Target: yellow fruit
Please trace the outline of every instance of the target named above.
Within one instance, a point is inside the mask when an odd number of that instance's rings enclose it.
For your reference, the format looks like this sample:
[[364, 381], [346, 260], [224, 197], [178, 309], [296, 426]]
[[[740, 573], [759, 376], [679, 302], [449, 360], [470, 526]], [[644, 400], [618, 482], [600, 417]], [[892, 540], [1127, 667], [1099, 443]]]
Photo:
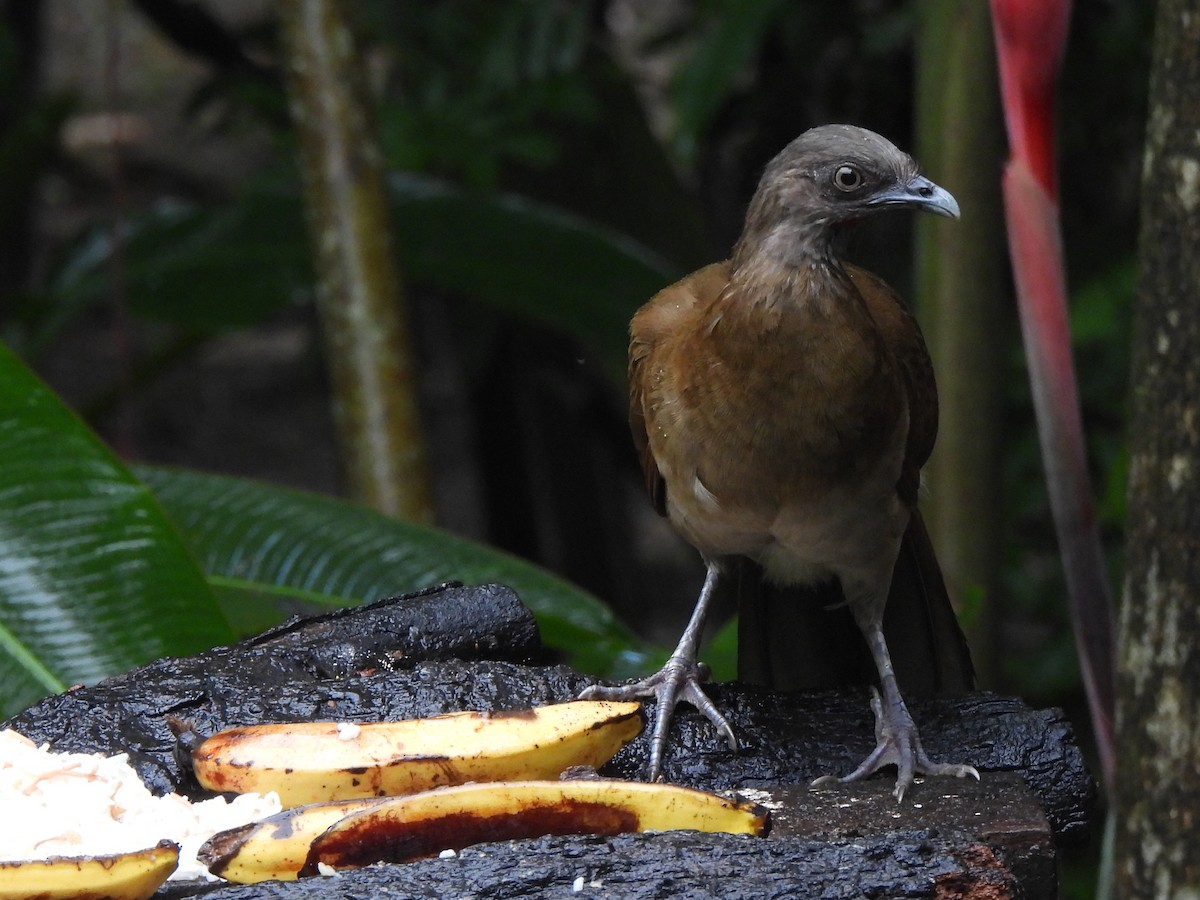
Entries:
[[99, 900], [106, 897], [115, 900], [147, 900], [167, 879], [178, 865], [179, 847], [173, 842], [163, 841], [153, 848], [129, 853], [79, 858], [62, 857], [18, 862], [0, 862], [0, 900], [22, 900], [27, 897], [42, 900]]
[[356, 724], [327, 722], [259, 725], [225, 730], [204, 741], [191, 755], [196, 776], [202, 786], [218, 792], [278, 792], [285, 808], [330, 800], [399, 795], [463, 782], [554, 778], [571, 766], [601, 766], [641, 730], [644, 721], [638, 703], [576, 701], [529, 710], [509, 712], [460, 712], [426, 719]]
[[197, 857], [213, 874], [233, 882], [247, 884], [271, 879], [294, 880], [306, 860], [312, 841], [326, 829], [348, 815], [386, 801], [387, 798], [365, 798], [314, 804], [289, 809], [255, 823], [216, 834], [198, 850]]
[[461, 785], [390, 799], [338, 821], [314, 840], [301, 875], [317, 875], [319, 863], [337, 868], [362, 866], [381, 861], [404, 862], [485, 841], [506, 840], [552, 834], [615, 834], [636, 831], [679, 830], [765, 834], [769, 826], [767, 810], [752, 804], [734, 802], [708, 793], [666, 784], [593, 779], [566, 781], [535, 781]]

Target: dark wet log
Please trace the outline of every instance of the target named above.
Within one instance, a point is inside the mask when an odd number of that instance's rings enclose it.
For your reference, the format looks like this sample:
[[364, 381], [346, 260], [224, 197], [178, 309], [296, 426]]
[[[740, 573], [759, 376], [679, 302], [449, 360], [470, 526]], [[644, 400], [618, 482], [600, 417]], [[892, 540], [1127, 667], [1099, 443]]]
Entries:
[[[210, 734], [225, 727], [267, 721], [296, 721], [342, 718], [387, 718], [388, 694], [405, 692], [396, 675], [432, 660], [454, 659], [460, 678], [471, 678], [463, 660], [532, 660], [544, 655], [534, 618], [509, 588], [493, 585], [478, 587], [444, 586], [327, 614], [294, 620], [245, 641], [188, 658], [165, 658], [89, 687], [80, 688], [43, 700], [4, 723], [38, 742], [49, 742], [57, 751], [129, 753], [131, 764], [154, 792], [164, 793], [186, 787], [187, 781], [174, 757], [175, 739], [167, 723], [170, 717], [193, 722], [199, 734]], [[442, 692], [448, 704], [456, 698], [450, 684]], [[432, 713], [444, 710], [432, 699], [424, 708]], [[418, 670], [411, 678], [420, 683], [423, 676]]]
[[[919, 782], [897, 805], [889, 777], [814, 792], [806, 786], [819, 775], [849, 771], [873, 744], [873, 722], [864, 690], [788, 695], [727, 683], [710, 689], [743, 743], [736, 755], [690, 707], [679, 711], [665, 773], [668, 780], [708, 790], [769, 791], [756, 801], [774, 805], [775, 829], [768, 839], [682, 834], [544, 838], [471, 847], [455, 858], [368, 869], [334, 878], [242, 888], [175, 887], [172, 896], [201, 892], [214, 898], [321, 897], [559, 897], [580, 883], [579, 896], [800, 897], [1055, 896], [1056, 849], [1084, 840], [1096, 791], [1062, 712], [1031, 709], [1018, 700], [987, 694], [910, 700], [926, 748], [934, 759], [971, 763], [980, 769], [983, 781], [938, 778]], [[411, 718], [462, 709], [516, 709], [572, 699], [590, 680], [566, 667], [533, 665], [543, 654], [532, 619], [507, 589], [455, 587], [289, 624], [251, 640], [188, 659], [162, 660], [100, 684], [47, 699], [5, 724], [59, 749], [127, 753], [152, 788], [200, 795], [176, 755], [167, 717], [189, 720], [200, 734], [262, 721], [337, 719], [360, 721]], [[602, 773], [614, 777], [639, 778], [647, 749], [644, 734], [620, 752]]]
[[[943, 777], [926, 779], [914, 785], [901, 804], [896, 802], [887, 779], [814, 790], [796, 785], [770, 791], [772, 812], [772, 838], [799, 837], [836, 841], [849, 837], [881, 836], [899, 832], [921, 833], [953, 840], [957, 857], [971, 856], [976, 863], [987, 857], [986, 872], [993, 873], [1002, 866], [1021, 887], [1020, 897], [1057, 897], [1056, 847], [1052, 832], [1039, 800], [1019, 775], [1007, 772], [990, 772], [979, 781]], [[978, 847], [988, 848], [990, 854], [979, 855]]]
[[1020, 896], [1018, 883], [990, 847], [928, 832], [904, 832], [829, 840], [793, 838], [778, 840], [687, 832], [624, 835], [613, 838], [554, 838], [487, 844], [469, 848], [452, 858], [426, 860], [403, 866], [374, 867], [329, 878], [216, 889], [205, 895], [209, 900], [357, 900], [361, 898], [411, 898], [486, 897], [490, 900], [532, 900], [536, 898], [619, 898], [629, 900], [684, 896], [692, 900], [800, 900], [804, 898], [1002, 898]]
[[[664, 775], [667, 781], [707, 788], [768, 788], [781, 784], [806, 784], [823, 775], [850, 772], [874, 745], [874, 725], [866, 691], [840, 691], [809, 694], [786, 694], [731, 684], [712, 686], [709, 691], [729, 720], [742, 746], [734, 755], [701, 716], [687, 708], [677, 716]], [[908, 705], [921, 731], [924, 747], [934, 760], [974, 764], [982, 773], [1011, 772], [1020, 775], [1040, 801], [1058, 843], [1069, 846], [1086, 840], [1096, 797], [1096, 786], [1085, 765], [1071, 726], [1060, 709], [1033, 710], [1018, 699], [982, 692], [958, 697], [911, 698]], [[606, 771], [624, 777], [637, 777], [646, 754], [645, 734], [620, 752]]]

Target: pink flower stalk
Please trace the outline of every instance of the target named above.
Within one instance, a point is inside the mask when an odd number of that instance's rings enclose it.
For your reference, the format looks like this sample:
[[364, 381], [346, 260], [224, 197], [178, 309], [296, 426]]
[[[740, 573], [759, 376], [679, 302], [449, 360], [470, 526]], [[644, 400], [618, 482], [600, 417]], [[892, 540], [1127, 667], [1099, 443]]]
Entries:
[[1115, 643], [1111, 599], [1095, 513], [1068, 327], [1066, 280], [1059, 211], [1056, 160], [1056, 91], [1070, 17], [1070, 0], [991, 0], [1003, 105], [1011, 152], [1004, 171], [1003, 188], [1010, 253], [1048, 489], [1066, 577], [1071, 616], [1105, 783], [1111, 788], [1115, 767], [1113, 728]]

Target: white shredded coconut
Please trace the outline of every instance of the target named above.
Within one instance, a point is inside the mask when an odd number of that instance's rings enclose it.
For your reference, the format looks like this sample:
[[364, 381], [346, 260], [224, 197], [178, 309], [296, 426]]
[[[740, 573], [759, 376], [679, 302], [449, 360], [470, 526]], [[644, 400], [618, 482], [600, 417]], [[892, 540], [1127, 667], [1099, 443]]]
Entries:
[[448, 848], [440, 851], [439, 856], [440, 859], [445, 859], [454, 858], [457, 856], [457, 852], [453, 848]]
[[213, 878], [194, 856], [201, 844], [217, 832], [263, 818], [282, 810], [278, 794], [244, 794], [229, 802], [219, 797], [194, 804], [178, 794], [153, 796], [130, 766], [126, 753], [107, 758], [99, 754], [55, 753], [12, 730], [0, 730], [0, 808], [6, 811], [0, 819], [0, 853], [5, 860], [19, 861], [61, 856], [93, 856], [137, 851], [155, 846], [162, 839], [171, 839], [181, 846], [179, 866], [171, 879]]
[[352, 741], [359, 737], [362, 730], [360, 726], [352, 722], [339, 722], [336, 729], [338, 738], [343, 741]]
[[318, 861], [317, 868], [319, 876], [330, 877], [339, 876], [336, 868], [322, 861]]

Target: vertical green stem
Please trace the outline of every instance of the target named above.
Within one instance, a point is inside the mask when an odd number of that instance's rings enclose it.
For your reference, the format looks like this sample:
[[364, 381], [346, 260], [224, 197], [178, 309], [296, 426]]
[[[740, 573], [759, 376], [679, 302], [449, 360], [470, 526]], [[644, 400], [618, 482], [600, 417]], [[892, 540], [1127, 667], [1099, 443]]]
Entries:
[[290, 101], [298, 136], [309, 223], [318, 276], [318, 300], [334, 394], [334, 409], [351, 494], [358, 500], [384, 512], [419, 522], [432, 517], [425, 449], [416, 400], [414, 365], [398, 267], [393, 249], [383, 161], [372, 125], [364, 71], [342, 1], [336, 0], [288, 0], [279, 4], [287, 61]]
[[918, 219], [916, 273], [918, 310], [937, 374], [941, 410], [938, 443], [926, 471], [928, 494], [922, 507], [951, 595], [959, 602], [970, 596], [983, 601], [977, 615], [967, 617], [967, 630], [982, 684], [996, 684], [997, 666], [995, 633], [1000, 562], [1001, 379], [1008, 341], [1000, 329], [1004, 262], [1000, 226], [1003, 220], [998, 187], [1002, 148], [988, 5], [947, 0], [922, 0], [918, 5], [917, 157], [928, 172], [956, 196], [963, 213], [960, 221], [925, 216]]

